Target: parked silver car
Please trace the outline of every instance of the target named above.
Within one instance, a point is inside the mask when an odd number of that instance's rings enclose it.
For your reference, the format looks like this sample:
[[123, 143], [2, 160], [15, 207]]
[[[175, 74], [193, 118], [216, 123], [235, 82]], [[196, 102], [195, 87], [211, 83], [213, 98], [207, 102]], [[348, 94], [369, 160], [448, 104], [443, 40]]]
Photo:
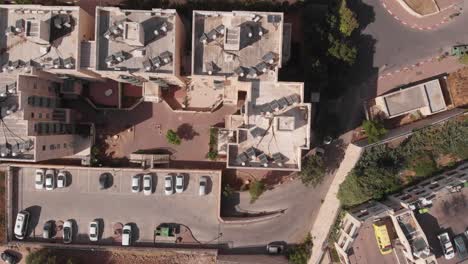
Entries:
[[148, 174], [147, 174], [143, 176], [143, 189], [144, 195], [150, 195], [152, 192], [152, 175]]
[[208, 177], [209, 176], [201, 176], [199, 180], [199, 195], [201, 196], [206, 195], [207, 191]]
[[182, 193], [184, 190], [184, 184], [185, 180], [184, 179], [184, 175], [182, 174], [180, 174], [176, 176], [176, 181], [175, 188], [177, 193]]
[[174, 193], [173, 178], [173, 177], [169, 175], [165, 177], [165, 193], [166, 195], [170, 195]]

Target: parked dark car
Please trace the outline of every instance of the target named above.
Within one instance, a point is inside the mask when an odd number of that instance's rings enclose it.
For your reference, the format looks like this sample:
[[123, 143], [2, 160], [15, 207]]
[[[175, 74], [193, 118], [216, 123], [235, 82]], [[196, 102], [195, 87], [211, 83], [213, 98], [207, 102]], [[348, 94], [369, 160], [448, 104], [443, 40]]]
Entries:
[[459, 235], [454, 238], [454, 243], [457, 250], [458, 255], [460, 260], [463, 260], [468, 257], [468, 252], [465, 240], [464, 235]]
[[43, 237], [44, 239], [48, 239], [52, 238], [54, 229], [54, 224], [52, 220], [50, 220], [46, 222], [43, 227]]
[[6, 263], [10, 264], [14, 264], [18, 263], [18, 258], [14, 255], [5, 251], [0, 254], [1, 259]]
[[112, 181], [113, 177], [111, 173], [104, 173], [100, 175], [99, 180], [100, 190], [109, 188], [112, 184]]

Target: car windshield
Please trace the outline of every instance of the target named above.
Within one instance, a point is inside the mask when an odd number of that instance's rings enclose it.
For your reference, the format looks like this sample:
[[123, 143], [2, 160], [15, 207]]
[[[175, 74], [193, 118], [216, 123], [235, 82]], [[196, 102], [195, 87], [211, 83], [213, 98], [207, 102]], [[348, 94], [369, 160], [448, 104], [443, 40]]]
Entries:
[[171, 186], [166, 186], [165, 190], [166, 189], [168, 191], [172, 190]]
[[152, 188], [148, 185], [144, 187], [145, 188], [143, 189], [148, 191]]
[[129, 229], [125, 229], [124, 231], [123, 229], [123, 234], [130, 234], [130, 230]]
[[69, 240], [70, 239], [71, 231], [69, 227], [65, 227], [64, 230], [64, 238], [65, 240]]
[[40, 175], [37, 175], [36, 179], [36, 183], [41, 184], [43, 181], [43, 176], [39, 174]]
[[200, 182], [200, 186], [205, 186], [206, 182], [202, 181]]
[[133, 190], [138, 190], [138, 186], [135, 185], [133, 186], [132, 187]]

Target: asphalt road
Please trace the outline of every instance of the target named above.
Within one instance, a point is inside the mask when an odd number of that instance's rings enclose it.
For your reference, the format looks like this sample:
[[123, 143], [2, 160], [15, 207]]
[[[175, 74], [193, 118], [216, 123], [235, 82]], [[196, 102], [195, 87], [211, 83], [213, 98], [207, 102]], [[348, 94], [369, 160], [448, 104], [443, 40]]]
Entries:
[[374, 54], [370, 51], [368, 56], [373, 56], [373, 66], [382, 69], [385, 64], [385, 70], [394, 69], [417, 62], [419, 60], [436, 55], [441, 54], [443, 50], [449, 50], [452, 45], [468, 43], [468, 16], [467, 12], [462, 12], [462, 14], [451, 21], [432, 31], [421, 31], [404, 26], [387, 12], [379, 0], [362, 0], [363, 4], [358, 10], [358, 18], [370, 21], [373, 16], [375, 20], [364, 28], [363, 34], [368, 35], [375, 39], [375, 50]]
[[250, 205], [250, 196], [248, 192], [241, 192], [240, 194], [238, 207], [244, 210], [255, 212], [285, 210], [283, 215], [263, 222], [241, 225], [221, 224], [220, 229], [222, 235], [218, 241], [226, 243], [231, 247], [233, 252], [237, 250], [242, 253], [257, 252], [265, 249], [265, 245], [274, 241], [281, 241], [290, 244], [301, 242], [310, 231], [318, 213], [321, 203], [333, 179], [333, 175], [328, 174], [323, 183], [316, 188], [304, 186], [298, 179], [284, 184], [271, 190], [267, 191], [254, 203]]

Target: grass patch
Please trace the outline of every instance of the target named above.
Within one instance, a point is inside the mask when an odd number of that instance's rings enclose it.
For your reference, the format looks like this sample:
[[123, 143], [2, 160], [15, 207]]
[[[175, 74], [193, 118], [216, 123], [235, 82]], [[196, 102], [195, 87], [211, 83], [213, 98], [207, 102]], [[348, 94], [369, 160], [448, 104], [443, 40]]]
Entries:
[[249, 187], [249, 191], [251, 198], [250, 203], [254, 203], [261, 195], [266, 190], [265, 185], [263, 182], [256, 180], [252, 182]]
[[217, 147], [218, 141], [217, 143], [218, 132], [218, 128], [212, 128], [214, 127], [210, 128], [209, 148], [209, 153], [208, 151], [207, 157], [211, 160], [216, 160], [218, 156]]

